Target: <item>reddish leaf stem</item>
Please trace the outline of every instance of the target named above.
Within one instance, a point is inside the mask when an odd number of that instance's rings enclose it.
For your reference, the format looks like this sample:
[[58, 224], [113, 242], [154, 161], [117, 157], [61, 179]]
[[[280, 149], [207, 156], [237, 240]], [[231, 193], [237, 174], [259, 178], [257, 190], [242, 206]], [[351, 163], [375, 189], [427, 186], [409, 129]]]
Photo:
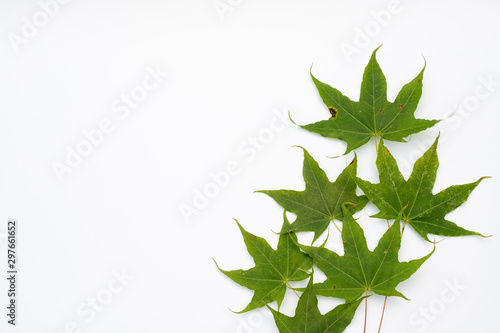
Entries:
[[[387, 300], [387, 298], [389, 297], [385, 296], [383, 308], [380, 322], [378, 332], [379, 333], [381, 332], [381, 329], [384, 316]], [[388, 230], [388, 232], [390, 228], [390, 224], [388, 219], [387, 218]], [[402, 234], [401, 232], [401, 238], [402, 236], [403, 232]], [[404, 233], [404, 229], [403, 227], [403, 231]]]
[[[365, 300], [365, 314], [364, 325], [364, 329], [363, 333], [366, 333], [367, 319], [367, 305], [368, 297], [366, 297]], [[368, 291], [367, 289], [366, 296], [368, 296]]]
[[404, 221], [401, 234], [401, 239], [402, 239], [406, 224], [406, 220], [404, 220]]
[[286, 284], [289, 288], [290, 289], [296, 294], [296, 296], [300, 298], [299, 294], [292, 288], [288, 282], [287, 280], [286, 283]]
[[382, 323], [384, 316], [386, 305], [387, 300], [387, 296], [386, 295], [384, 302], [383, 309], [380, 322], [378, 333], [382, 332], [381, 331]]
[[[384, 300], [383, 310], [382, 313], [379, 328], [378, 333], [382, 332], [381, 331], [382, 324], [384, 316], [386, 305], [387, 299], [387, 295]], [[405, 219], [403, 226], [401, 234], [401, 239], [403, 236], [404, 231], [405, 229], [406, 221]], [[390, 229], [389, 221], [388, 219], [387, 222]]]

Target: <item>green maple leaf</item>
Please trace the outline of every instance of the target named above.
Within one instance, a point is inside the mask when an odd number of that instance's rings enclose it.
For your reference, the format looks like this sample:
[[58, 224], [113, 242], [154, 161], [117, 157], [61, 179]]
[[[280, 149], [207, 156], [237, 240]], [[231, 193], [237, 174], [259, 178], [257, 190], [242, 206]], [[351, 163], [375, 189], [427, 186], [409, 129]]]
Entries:
[[304, 148], [302, 148], [304, 152], [303, 175], [306, 186], [304, 191], [284, 190], [271, 190], [257, 191], [267, 194], [288, 211], [297, 215], [296, 220], [284, 232], [295, 231], [293, 232], [308, 231], [314, 231], [314, 241], [325, 231], [333, 219], [342, 220], [343, 216], [341, 205], [345, 202], [350, 202], [349, 210], [353, 213], [359, 211], [367, 204], [368, 200], [365, 196], [356, 196], [356, 181], [357, 159], [355, 157], [351, 164], [347, 166], [334, 182], [330, 182], [325, 172], [320, 168], [318, 164]]
[[[219, 268], [223, 273], [237, 283], [255, 291], [253, 298], [247, 306], [240, 313], [246, 312], [263, 306], [269, 303], [276, 301], [279, 307], [283, 301], [289, 281], [300, 281], [305, 279], [310, 275], [307, 271], [311, 269], [312, 259], [306, 254], [300, 251], [296, 244], [297, 240], [295, 233], [282, 233], [279, 238], [279, 242], [276, 251], [271, 247], [265, 239], [256, 236], [244, 230], [242, 226], [236, 221], [239, 227], [248, 251], [253, 258], [256, 266], [248, 270], [240, 270], [226, 271]], [[283, 231], [290, 225], [284, 213]]]
[[318, 302], [316, 294], [314, 290], [311, 278], [306, 289], [300, 298], [296, 309], [294, 317], [289, 317], [269, 307], [273, 314], [276, 325], [281, 333], [294, 333], [298, 332], [317, 333], [342, 333], [351, 322], [358, 307], [362, 299], [349, 303], [339, 305], [335, 308], [324, 315], [321, 314], [318, 308]]
[[401, 89], [394, 102], [387, 101], [387, 88], [386, 79], [376, 59], [377, 48], [373, 53], [364, 73], [362, 82], [359, 102], [351, 100], [336, 89], [318, 80], [310, 73], [321, 97], [332, 115], [330, 119], [307, 125], [301, 127], [307, 130], [321, 135], [325, 137], [335, 138], [345, 141], [347, 145], [345, 154], [367, 143], [371, 137], [378, 137], [393, 141], [405, 142], [404, 138], [411, 134], [419, 132], [436, 124], [438, 120], [415, 119], [414, 113], [422, 93], [422, 82], [424, 69], [410, 82]]
[[401, 241], [400, 224], [398, 219], [382, 237], [374, 251], [369, 251], [364, 234], [362, 229], [343, 204], [344, 214], [342, 237], [344, 245], [344, 255], [340, 256], [322, 246], [320, 247], [300, 246], [301, 249], [313, 257], [314, 263], [328, 277], [325, 281], [314, 286], [318, 295], [342, 298], [349, 302], [354, 301], [364, 294], [370, 292], [385, 296], [397, 296], [407, 298], [396, 289], [397, 284], [409, 278], [432, 254], [434, 250], [425, 257], [407, 262], [399, 262], [398, 257]]
[[434, 195], [432, 192], [439, 163], [436, 150], [439, 136], [430, 148], [416, 161], [411, 175], [407, 181], [403, 177], [394, 158], [381, 141], [378, 150], [376, 163], [379, 173], [380, 184], [374, 184], [357, 178], [358, 185], [368, 197], [377, 207], [380, 212], [373, 216], [382, 219], [395, 219], [402, 208], [408, 205], [408, 207], [404, 212], [402, 220], [412, 226], [415, 231], [426, 240], [429, 241], [427, 234], [447, 236], [482, 235], [476, 232], [467, 230], [458, 226], [454, 223], [445, 219], [445, 215], [454, 210], [465, 202], [473, 190], [485, 177], [483, 177], [472, 183], [452, 186]]

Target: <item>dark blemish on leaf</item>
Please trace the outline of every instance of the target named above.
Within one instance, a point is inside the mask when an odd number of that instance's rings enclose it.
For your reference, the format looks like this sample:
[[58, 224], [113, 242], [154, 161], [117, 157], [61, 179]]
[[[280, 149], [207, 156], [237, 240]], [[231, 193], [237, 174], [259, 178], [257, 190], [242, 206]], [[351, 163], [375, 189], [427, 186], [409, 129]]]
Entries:
[[332, 117], [333, 119], [337, 117], [337, 109], [336, 109], [333, 107], [328, 107], [329, 110], [331, 115], [331, 119]]
[[403, 105], [399, 105], [399, 109], [402, 110], [403, 109]]
[[422, 80], [423, 79], [419, 79], [418, 82], [420, 83]]
[[386, 149], [385, 154], [386, 154], [390, 153], [389, 149]]
[[255, 238], [256, 238], [256, 235], [251, 234], [252, 237]]
[[382, 114], [384, 113], [384, 110], [380, 110], [379, 113]]
[[332, 287], [334, 288], [332, 289], [337, 290], [337, 287], [335, 286]]

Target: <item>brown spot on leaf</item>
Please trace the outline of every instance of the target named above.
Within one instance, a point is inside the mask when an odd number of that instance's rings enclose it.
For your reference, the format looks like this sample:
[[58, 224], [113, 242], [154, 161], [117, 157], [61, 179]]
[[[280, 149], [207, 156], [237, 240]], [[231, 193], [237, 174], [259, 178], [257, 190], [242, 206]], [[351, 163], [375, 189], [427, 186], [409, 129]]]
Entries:
[[382, 114], [384, 113], [384, 110], [380, 110], [379, 113]]
[[337, 109], [336, 109], [333, 107], [328, 107], [329, 110], [331, 115], [331, 118], [336, 118], [337, 116]]
[[423, 79], [419, 79], [418, 82], [420, 83], [422, 80]]
[[399, 105], [399, 109], [402, 110], [403, 109], [403, 105]]
[[386, 149], [385, 154], [389, 154], [390, 153], [389, 149]]
[[332, 287], [334, 288], [332, 289], [337, 290], [337, 287], [335, 286]]

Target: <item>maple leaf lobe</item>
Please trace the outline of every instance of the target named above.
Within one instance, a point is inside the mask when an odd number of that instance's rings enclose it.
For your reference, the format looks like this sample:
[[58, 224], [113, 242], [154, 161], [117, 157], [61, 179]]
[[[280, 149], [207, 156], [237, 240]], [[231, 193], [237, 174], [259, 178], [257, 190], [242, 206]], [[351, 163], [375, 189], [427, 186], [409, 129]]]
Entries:
[[301, 191], [289, 190], [265, 190], [257, 191], [268, 195], [272, 198], [287, 211], [294, 213], [298, 217], [284, 232], [294, 231], [292, 232], [310, 231], [314, 232], [314, 241], [327, 229], [332, 220], [342, 220], [343, 216], [341, 205], [345, 202], [351, 203], [349, 210], [353, 213], [359, 211], [367, 204], [368, 200], [365, 196], [356, 196], [356, 183], [357, 157], [344, 169], [334, 182], [330, 182], [326, 174], [319, 166], [319, 165], [305, 149], [300, 147], [304, 151], [303, 176], [305, 183], [305, 190]]
[[273, 315], [277, 327], [280, 333], [300, 332], [317, 333], [342, 333], [351, 322], [360, 303], [364, 298], [347, 303], [339, 305], [324, 315], [321, 314], [318, 308], [318, 302], [311, 278], [299, 300], [296, 308], [294, 317], [289, 317], [279, 312], [268, 306]]
[[[311, 266], [312, 260], [308, 255], [300, 251], [296, 244], [297, 239], [294, 233], [282, 233], [279, 238], [277, 249], [275, 250], [270, 246], [266, 240], [250, 233], [245, 230], [238, 221], [235, 220], [241, 232], [248, 251], [254, 260], [255, 266], [247, 270], [237, 270], [229, 271], [223, 270], [216, 264], [220, 271], [237, 283], [254, 291], [254, 294], [249, 304], [242, 310], [237, 313], [243, 313], [263, 306], [272, 302], [276, 301], [279, 307], [284, 298], [289, 281], [300, 281], [306, 279], [309, 275], [308, 270]], [[289, 222], [284, 211], [284, 219], [282, 231], [289, 226]]]
[[405, 142], [405, 137], [433, 126], [438, 120], [415, 119], [414, 114], [422, 92], [422, 79], [425, 66], [414, 79], [402, 87], [394, 102], [388, 102], [387, 97], [387, 88], [386, 79], [376, 59], [377, 48], [373, 52], [369, 62], [364, 71], [359, 101], [353, 101], [334, 88], [318, 80], [311, 74], [312, 79], [317, 88], [320, 95], [330, 112], [333, 108], [336, 112], [334, 117], [301, 127], [307, 130], [321, 135], [325, 137], [340, 139], [347, 143], [345, 154], [364, 145], [373, 137], [380, 137], [392, 141]]
[[432, 255], [433, 251], [422, 258], [413, 260], [409, 262], [399, 262], [398, 257], [401, 242], [400, 225], [399, 220], [391, 226], [387, 232], [383, 235], [374, 251], [370, 251], [367, 246], [363, 230], [344, 205], [344, 217], [342, 233], [342, 238], [344, 246], [344, 255], [340, 256], [336, 253], [324, 247], [317, 247], [300, 245], [301, 249], [312, 257], [316, 265], [327, 277], [326, 281], [314, 285], [318, 295], [342, 298], [348, 302], [356, 300], [368, 291], [385, 296], [398, 296], [407, 299], [404, 295], [395, 289], [398, 284], [407, 279]]
[[383, 140], [379, 144], [376, 163], [379, 173], [379, 184], [374, 184], [357, 178], [357, 184], [364, 193], [379, 210], [373, 217], [389, 220], [396, 219], [402, 208], [409, 207], [405, 211], [402, 219], [414, 229], [421, 237], [430, 242], [428, 234], [447, 236], [455, 236], [476, 235], [484, 237], [482, 234], [462, 228], [452, 222], [445, 219], [446, 215], [464, 203], [474, 189], [485, 177], [482, 177], [475, 182], [461, 185], [454, 185], [436, 194], [432, 194], [439, 164], [437, 153], [439, 135], [430, 147], [415, 163], [410, 177], [406, 181], [399, 169], [395, 159], [384, 145]]

